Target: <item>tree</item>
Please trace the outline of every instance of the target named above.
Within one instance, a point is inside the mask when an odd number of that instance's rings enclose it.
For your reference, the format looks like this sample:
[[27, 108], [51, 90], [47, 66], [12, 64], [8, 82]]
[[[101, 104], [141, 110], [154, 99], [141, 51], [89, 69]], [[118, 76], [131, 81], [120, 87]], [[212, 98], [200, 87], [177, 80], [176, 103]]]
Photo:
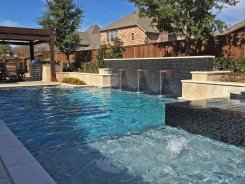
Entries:
[[125, 44], [117, 37], [112, 40], [111, 53], [111, 58], [122, 58], [123, 56], [123, 52], [126, 50], [123, 48], [123, 44]]
[[0, 59], [4, 61], [6, 60], [6, 56], [7, 57], [13, 56], [13, 50], [11, 46], [7, 44], [5, 45], [1, 45], [0, 43]]
[[112, 40], [112, 44], [108, 43], [104, 43], [100, 44], [99, 48], [97, 52], [96, 59], [99, 65], [99, 67], [104, 67], [104, 59], [107, 58], [107, 59], [112, 58], [122, 58], [123, 56], [123, 52], [126, 50], [123, 48], [123, 44], [125, 44], [117, 37]]
[[83, 17], [83, 12], [82, 8], [81, 8], [75, 4], [73, 0], [46, 0], [46, 9], [42, 16], [38, 19], [38, 22], [43, 28], [52, 30], [54, 34], [54, 39], [56, 47], [62, 52], [66, 55], [68, 66], [70, 66], [69, 57], [70, 54], [74, 53], [77, 48], [79, 45], [80, 39], [79, 41], [79, 36], [77, 32], [78, 27], [79, 28], [81, 21]]
[[139, 8], [141, 17], [145, 15], [152, 18], [152, 22], [157, 28], [161, 32], [165, 31], [172, 34], [176, 36], [183, 36], [185, 39], [186, 51], [186, 55], [190, 55], [190, 42], [192, 37], [202, 40], [208, 39], [214, 32], [223, 30], [226, 24], [215, 16], [227, 5], [231, 6], [235, 6], [238, 0], [144, 0], [146, 1], [138, 0], [128, 0], [135, 4]]
[[97, 52], [96, 59], [99, 65], [99, 67], [104, 67], [104, 58], [111, 58], [109, 57], [110, 53], [109, 55], [108, 50], [110, 48], [110, 44], [102, 43], [102, 45], [101, 43]]
[[30, 53], [29, 46], [18, 46], [14, 48], [14, 54], [18, 57], [22, 57], [26, 58], [29, 57]]

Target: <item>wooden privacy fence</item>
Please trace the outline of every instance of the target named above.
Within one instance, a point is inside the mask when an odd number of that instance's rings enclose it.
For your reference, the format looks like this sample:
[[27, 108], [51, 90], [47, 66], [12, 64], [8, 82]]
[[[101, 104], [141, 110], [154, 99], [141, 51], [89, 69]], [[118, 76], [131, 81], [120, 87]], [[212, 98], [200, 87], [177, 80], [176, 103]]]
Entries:
[[[202, 55], [213, 55], [217, 57], [223, 57], [227, 58], [231, 57], [234, 58], [245, 57], [245, 46], [244, 48], [245, 42], [244, 33], [238, 37], [237, 34], [223, 36], [217, 37], [217, 42], [211, 41], [207, 42], [205, 45], [201, 43], [196, 40], [192, 40], [191, 49], [191, 56]], [[129, 46], [124, 47], [125, 51], [123, 54], [123, 58], [145, 58], [160, 57], [183, 56], [185, 55], [185, 44], [183, 40], [176, 40], [178, 41], [173, 41], [157, 43], [139, 45]], [[75, 61], [80, 62], [87, 62], [96, 60], [97, 50], [89, 50], [85, 51], [80, 51], [75, 53]]]

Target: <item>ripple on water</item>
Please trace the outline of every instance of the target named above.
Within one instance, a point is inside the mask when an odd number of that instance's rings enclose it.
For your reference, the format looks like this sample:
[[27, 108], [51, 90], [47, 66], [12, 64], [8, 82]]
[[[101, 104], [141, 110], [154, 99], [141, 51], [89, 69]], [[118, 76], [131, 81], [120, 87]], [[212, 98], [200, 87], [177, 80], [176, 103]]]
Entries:
[[101, 183], [112, 184], [122, 183], [127, 184], [150, 183], [154, 184], [187, 183], [207, 184], [211, 183], [244, 184], [245, 176], [245, 149], [214, 141], [204, 137], [190, 134], [180, 130], [162, 126], [165, 118], [164, 111], [165, 104], [176, 100], [147, 95], [109, 89], [102, 90], [95, 88], [80, 89], [62, 88], [20, 88], [0, 90], [0, 101], [1, 107], [0, 116], [31, 152], [40, 162], [56, 181], [61, 184], [69, 183], [76, 184], [80, 183], [93, 184]]

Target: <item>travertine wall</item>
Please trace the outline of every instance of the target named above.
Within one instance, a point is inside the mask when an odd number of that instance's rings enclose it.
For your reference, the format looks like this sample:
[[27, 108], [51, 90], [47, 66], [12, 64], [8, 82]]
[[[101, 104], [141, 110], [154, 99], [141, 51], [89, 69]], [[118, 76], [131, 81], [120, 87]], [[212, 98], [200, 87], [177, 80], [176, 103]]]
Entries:
[[[162, 88], [163, 95], [177, 96], [181, 96], [182, 87], [181, 80], [186, 79], [191, 79], [191, 75], [190, 72], [193, 71], [212, 70], [212, 64], [213, 56], [194, 56], [190, 57], [177, 57], [155, 58], [146, 58], [142, 59], [138, 58], [134, 59], [111, 59], [105, 60], [105, 67], [114, 69], [114, 73], [119, 73], [119, 69], [125, 69], [125, 74], [121, 79], [122, 89], [136, 91], [138, 90], [137, 71], [139, 69], [143, 70], [143, 72], [140, 85], [143, 92], [153, 94], [160, 94], [160, 70], [168, 70], [162, 85], [163, 89]], [[119, 88], [118, 84], [117, 86], [112, 87]]]
[[231, 92], [236, 91], [245, 91], [245, 84], [243, 83], [230, 82], [212, 81], [199, 81], [185, 80], [183, 81], [182, 82], [182, 95], [180, 99], [189, 100], [198, 100], [203, 99], [214, 98], [229, 97]]
[[71, 72], [58, 72], [56, 73], [56, 77], [59, 83], [60, 81], [61, 83], [64, 78], [68, 78], [70, 77], [79, 79], [83, 81], [88, 85], [90, 85], [98, 87], [109, 87], [113, 86], [118, 85], [118, 75], [114, 74], [97, 74], [89, 73]]
[[221, 81], [222, 75], [225, 75], [230, 73], [230, 71], [203, 71], [201, 72], [191, 72], [192, 76], [192, 80], [182, 80], [182, 95], [179, 99], [190, 100], [198, 100], [203, 99], [214, 98], [229, 97], [231, 92], [238, 91], [245, 91], [245, 83], [233, 82], [225, 82]]

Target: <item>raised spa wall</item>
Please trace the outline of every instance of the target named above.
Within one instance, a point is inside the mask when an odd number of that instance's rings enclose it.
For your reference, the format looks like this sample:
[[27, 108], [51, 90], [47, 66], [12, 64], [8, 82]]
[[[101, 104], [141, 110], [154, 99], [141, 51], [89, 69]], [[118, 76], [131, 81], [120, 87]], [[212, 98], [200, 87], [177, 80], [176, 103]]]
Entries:
[[235, 93], [243, 91], [245, 91], [245, 83], [237, 82], [225, 82], [221, 81], [222, 74], [223, 75], [225, 75], [230, 73], [230, 71], [195, 71], [191, 72], [192, 76], [192, 80], [182, 80], [182, 95], [179, 99], [186, 100], [197, 100], [213, 98], [219, 98], [230, 97], [230, 94], [235, 92]]
[[[212, 70], [213, 66], [213, 62], [214, 56], [191, 56], [187, 57], [172, 57], [150, 58], [138, 58], [116, 59], [105, 59], [105, 68], [112, 68], [113, 72], [118, 74], [121, 79], [121, 88], [127, 90], [138, 91], [138, 75], [139, 71], [142, 78], [141, 79], [140, 90], [143, 92], [153, 94], [160, 94], [160, 72], [165, 72], [162, 86], [165, 88], [162, 95], [181, 96], [182, 88], [181, 80], [187, 79], [191, 79], [191, 71], [208, 71]], [[112, 87], [119, 88], [120, 83], [113, 83]], [[120, 77], [120, 72], [124, 74]]]

